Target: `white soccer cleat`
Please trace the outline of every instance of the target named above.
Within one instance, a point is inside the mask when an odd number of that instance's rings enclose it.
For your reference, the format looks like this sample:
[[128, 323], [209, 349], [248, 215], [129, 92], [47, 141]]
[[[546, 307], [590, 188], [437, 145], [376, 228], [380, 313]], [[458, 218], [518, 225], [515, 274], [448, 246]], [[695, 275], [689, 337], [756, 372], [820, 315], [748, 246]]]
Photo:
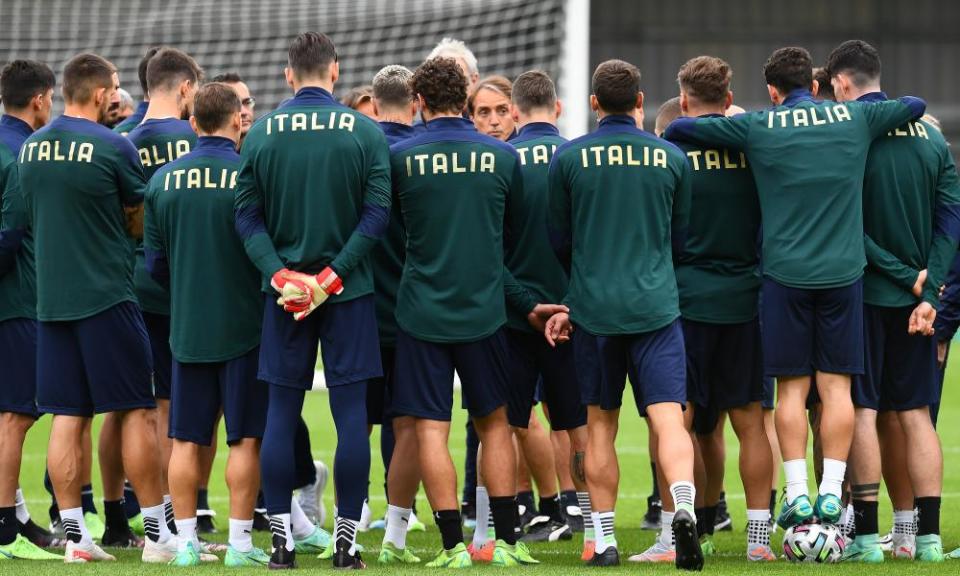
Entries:
[[82, 563], [106, 561], [117, 561], [114, 556], [103, 551], [98, 545], [91, 541], [90, 544], [85, 546], [68, 540], [65, 548], [64, 563]]
[[658, 539], [655, 543], [642, 553], [633, 555], [628, 558], [630, 562], [653, 563], [673, 563], [676, 559], [676, 551], [674, 547], [665, 545]]
[[[144, 539], [144, 546], [141, 558], [143, 563], [156, 564], [167, 564], [177, 556], [178, 548], [178, 538], [174, 536], [162, 543], [153, 541], [148, 538]], [[219, 562], [219, 558], [216, 555], [205, 552], [199, 554], [201, 562]], [[197, 549], [202, 550], [202, 546]]]
[[912, 534], [907, 534], [893, 533], [891, 540], [891, 553], [894, 558], [906, 559], [913, 560], [916, 552], [916, 536]]

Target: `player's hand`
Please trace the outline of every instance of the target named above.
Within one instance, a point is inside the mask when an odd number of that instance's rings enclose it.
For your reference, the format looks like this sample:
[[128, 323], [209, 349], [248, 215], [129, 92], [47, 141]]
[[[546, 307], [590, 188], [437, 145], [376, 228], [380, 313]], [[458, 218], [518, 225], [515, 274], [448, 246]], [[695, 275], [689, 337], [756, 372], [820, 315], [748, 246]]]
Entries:
[[340, 294], [343, 290], [342, 280], [330, 267], [326, 267], [322, 272], [316, 275], [311, 275], [285, 269], [279, 271], [271, 278], [271, 286], [281, 294], [276, 303], [284, 307], [285, 311], [294, 313], [294, 319], [299, 321], [305, 318], [328, 299], [330, 295]]
[[563, 312], [569, 312], [569, 309], [563, 305], [538, 303], [528, 314], [526, 319], [536, 332], [543, 332], [546, 326], [546, 322], [554, 315]]
[[922, 294], [923, 288], [927, 278], [927, 269], [921, 270], [913, 287], [912, 290], [913, 295], [919, 298]]
[[123, 207], [124, 217], [124, 223], [126, 231], [129, 237], [139, 240], [143, 238], [144, 226], [144, 204], [140, 203], [135, 206]]
[[554, 315], [547, 320], [544, 331], [545, 338], [551, 347], [556, 347], [557, 344], [566, 342], [570, 340], [570, 336], [574, 329], [570, 321], [568, 312], [561, 312]]
[[936, 316], [936, 309], [927, 302], [921, 302], [914, 310], [909, 318], [908, 333], [914, 335], [932, 336], [934, 333], [934, 323]]
[[942, 370], [944, 367], [946, 360], [947, 352], [949, 348], [950, 344], [950, 340], [942, 340], [937, 342], [937, 356], [938, 368]]

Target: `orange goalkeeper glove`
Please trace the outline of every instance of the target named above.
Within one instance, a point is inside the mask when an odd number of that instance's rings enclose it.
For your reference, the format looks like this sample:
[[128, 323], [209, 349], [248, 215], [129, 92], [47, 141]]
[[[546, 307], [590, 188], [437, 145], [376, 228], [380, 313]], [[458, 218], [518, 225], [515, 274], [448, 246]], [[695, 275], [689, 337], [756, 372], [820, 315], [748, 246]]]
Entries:
[[271, 286], [281, 294], [276, 303], [284, 307], [284, 311], [293, 312], [295, 320], [299, 321], [304, 319], [331, 296], [342, 293], [343, 287], [341, 279], [329, 266], [316, 275], [312, 275], [294, 271], [285, 268], [275, 273], [271, 280]]

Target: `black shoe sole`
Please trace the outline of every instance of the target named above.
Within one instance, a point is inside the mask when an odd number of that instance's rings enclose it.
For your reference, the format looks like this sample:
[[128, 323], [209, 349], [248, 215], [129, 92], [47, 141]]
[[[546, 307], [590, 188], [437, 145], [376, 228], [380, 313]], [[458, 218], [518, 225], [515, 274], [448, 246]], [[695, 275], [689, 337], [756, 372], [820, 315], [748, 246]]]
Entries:
[[703, 569], [704, 558], [696, 530], [696, 523], [689, 514], [685, 514], [675, 518], [672, 525], [676, 546], [676, 556], [675, 565], [677, 569], [699, 571]]
[[607, 550], [602, 554], [595, 554], [586, 564], [587, 566], [600, 568], [609, 567], [615, 567], [620, 565], [619, 554], [616, 549], [612, 548]]

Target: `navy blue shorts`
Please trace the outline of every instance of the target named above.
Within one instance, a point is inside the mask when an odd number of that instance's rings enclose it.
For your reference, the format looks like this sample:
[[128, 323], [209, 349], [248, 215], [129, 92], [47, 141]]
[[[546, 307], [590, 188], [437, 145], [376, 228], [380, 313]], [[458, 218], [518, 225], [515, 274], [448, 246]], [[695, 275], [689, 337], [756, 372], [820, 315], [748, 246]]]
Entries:
[[828, 289], [807, 289], [787, 287], [765, 277], [762, 286], [763, 304], [762, 308], [764, 368], [766, 377], [811, 375], [818, 371], [840, 374], [864, 374], [863, 313], [863, 278], [848, 286]]
[[0, 322], [0, 368], [3, 374], [0, 378], [0, 412], [16, 413], [38, 418], [39, 414], [36, 403], [37, 375], [37, 324], [35, 320], [22, 318], [15, 318]]
[[381, 363], [383, 371], [383, 376], [371, 379], [367, 384], [367, 393], [366, 400], [368, 425], [382, 425], [390, 420], [391, 415], [389, 409], [396, 351], [395, 347], [381, 345], [380, 349]]
[[772, 377], [763, 377], [763, 397], [761, 401], [763, 409], [774, 409], [775, 405], [775, 379]]
[[543, 401], [549, 410], [551, 429], [556, 430], [567, 430], [586, 425], [586, 407], [582, 404], [576, 377], [572, 345], [561, 345], [552, 349], [541, 334], [510, 329], [506, 329], [509, 354], [508, 372], [510, 380], [508, 404], [508, 419], [513, 427], [528, 428], [531, 410], [537, 401]]
[[265, 308], [260, 349], [259, 378], [271, 384], [306, 390], [312, 389], [319, 343], [326, 385], [330, 387], [368, 380], [382, 376], [378, 331], [372, 294], [344, 302], [324, 304], [299, 323], [276, 302], [276, 296], [267, 294], [265, 298]]
[[153, 376], [154, 394], [157, 399], [171, 399], [171, 375], [173, 360], [170, 344], [170, 316], [155, 314], [142, 311], [143, 317], [150, 343], [154, 369]]
[[601, 336], [591, 334], [579, 326], [573, 333], [573, 342], [576, 370], [580, 386], [582, 403], [588, 406], [594, 405], [606, 410], [620, 409], [628, 370], [638, 410], [644, 416], [647, 406], [658, 403], [673, 402], [686, 406], [686, 371], [685, 348], [679, 318], [665, 327], [651, 332], [633, 335]]
[[452, 415], [454, 371], [459, 375], [462, 389], [463, 405], [472, 417], [484, 418], [507, 403], [509, 382], [507, 370], [509, 352], [503, 328], [479, 341], [459, 343], [435, 343], [417, 339], [402, 330], [398, 330], [391, 410], [394, 415], [405, 415], [429, 420], [450, 421]]
[[937, 343], [935, 337], [909, 335], [907, 331], [908, 321], [915, 306], [899, 307], [882, 307], [866, 305], [864, 311], [866, 343], [866, 369], [864, 375], [853, 380], [853, 398], [855, 405], [876, 410], [891, 411], [903, 411], [933, 405], [939, 401], [940, 390], [937, 361]]
[[758, 319], [746, 323], [734, 324], [712, 324], [686, 320], [682, 322], [686, 354], [687, 382], [687, 399], [699, 409], [714, 407], [721, 411], [745, 406], [762, 400], [764, 390], [760, 331]]
[[228, 445], [246, 438], [262, 438], [265, 427], [268, 402], [268, 385], [257, 378], [259, 348], [255, 348], [245, 354], [227, 361], [206, 363], [182, 363], [175, 360], [172, 369], [172, 380], [169, 437], [206, 446], [211, 444], [220, 411], [223, 411]]
[[37, 404], [40, 412], [58, 415], [90, 417], [97, 413], [156, 407], [151, 381], [152, 359], [148, 337], [139, 308], [132, 302], [122, 302], [90, 317], [72, 321], [39, 322], [37, 333]]

